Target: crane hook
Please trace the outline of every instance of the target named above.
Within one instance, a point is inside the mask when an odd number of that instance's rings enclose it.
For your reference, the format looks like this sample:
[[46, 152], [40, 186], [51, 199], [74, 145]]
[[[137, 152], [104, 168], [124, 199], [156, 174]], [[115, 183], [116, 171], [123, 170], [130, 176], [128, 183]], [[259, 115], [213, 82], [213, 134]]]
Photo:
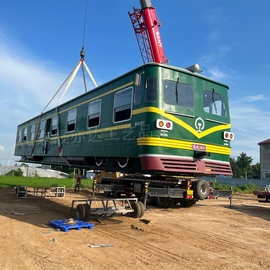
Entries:
[[82, 48], [80, 52], [81, 62], [83, 62], [85, 57], [85, 53], [84, 46], [82, 46]]

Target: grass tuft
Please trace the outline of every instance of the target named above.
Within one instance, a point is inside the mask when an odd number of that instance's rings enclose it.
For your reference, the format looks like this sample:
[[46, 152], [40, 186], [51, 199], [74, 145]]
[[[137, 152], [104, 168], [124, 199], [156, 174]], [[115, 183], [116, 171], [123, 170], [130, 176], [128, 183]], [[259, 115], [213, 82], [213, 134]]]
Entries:
[[[232, 191], [235, 192], [248, 194], [252, 194], [254, 190], [262, 190], [262, 188], [256, 185], [252, 184], [247, 184], [240, 186], [236, 187], [232, 187]], [[224, 190], [229, 190], [230, 188], [230, 186], [229, 185], [221, 184], [217, 183], [219, 182], [214, 182], [214, 187], [215, 189]]]
[[[64, 186], [67, 188], [73, 188], [76, 183], [76, 179], [74, 180], [70, 178], [61, 179], [53, 178], [28, 177], [18, 176], [0, 176], [0, 187], [12, 187], [19, 186], [40, 187], [49, 187]], [[93, 181], [84, 179], [80, 182], [82, 183], [81, 187], [90, 188], [92, 187], [92, 182]]]

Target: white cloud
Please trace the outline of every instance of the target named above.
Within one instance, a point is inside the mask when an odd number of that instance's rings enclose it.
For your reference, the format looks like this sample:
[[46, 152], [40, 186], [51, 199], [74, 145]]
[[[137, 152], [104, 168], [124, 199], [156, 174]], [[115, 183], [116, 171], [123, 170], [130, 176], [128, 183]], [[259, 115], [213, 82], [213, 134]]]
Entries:
[[209, 10], [208, 8], [206, 13], [202, 13], [202, 17], [204, 21], [206, 21], [209, 25], [214, 26], [221, 25], [227, 23], [228, 23], [228, 19], [226, 15], [227, 15], [225, 10], [220, 7], [214, 7], [210, 9]]
[[270, 125], [268, 125], [270, 117], [270, 110], [267, 111], [258, 105], [249, 102], [246, 98], [242, 98], [231, 102], [231, 114], [232, 130], [236, 136], [235, 140], [232, 144], [232, 152], [233, 156], [237, 156], [242, 152], [246, 152], [249, 156], [253, 156], [254, 162], [259, 162], [259, 148], [258, 143], [266, 139], [270, 138]]
[[224, 65], [225, 60], [229, 53], [230, 53], [231, 49], [229, 46], [225, 45], [220, 45], [222, 46], [214, 46], [211, 51], [199, 58], [198, 62], [203, 70], [205, 75], [215, 80], [223, 80], [228, 77], [232, 75], [235, 76], [235, 71], [234, 71], [230, 68], [226, 67], [226, 65]]
[[[9, 146], [15, 144], [16, 129], [17, 125], [39, 114], [59, 86], [64, 80], [73, 67], [67, 70], [66, 67], [62, 70], [53, 63], [48, 63], [48, 60], [37, 60], [34, 55], [28, 53], [15, 42], [17, 41], [12, 41], [0, 31], [0, 83], [1, 87], [0, 96], [0, 113], [1, 117], [0, 136], [0, 160], [2, 164], [8, 160], [13, 159], [14, 148]], [[84, 93], [83, 82], [79, 73], [68, 91], [63, 101], [66, 101], [71, 98], [80, 94]]]
[[260, 101], [265, 99], [265, 96], [261, 94], [257, 94], [259, 95], [251, 96], [247, 96], [246, 99], [248, 102], [253, 102]]
[[210, 73], [210, 77], [216, 80], [220, 80], [225, 78], [226, 76], [226, 74], [218, 68], [212, 68], [208, 70], [208, 73]]
[[[17, 52], [15, 56], [12, 54], [12, 50], [8, 49], [6, 45], [0, 42], [0, 80], [1, 86], [4, 91], [0, 94], [7, 98], [11, 93], [15, 94], [19, 104], [25, 108], [29, 107], [29, 99], [35, 103], [30, 105], [35, 105], [41, 109], [53, 94], [68, 74], [61, 73], [55, 67], [44, 62], [31, 59], [27, 56], [21, 55]], [[78, 92], [81, 88], [76, 80], [72, 84], [70, 93], [74, 92], [74, 88]]]
[[[262, 94], [254, 94], [249, 89], [245, 89], [246, 97], [239, 97], [240, 91], [234, 91], [230, 93], [235, 99], [230, 101], [230, 110], [231, 114], [232, 130], [235, 134], [235, 140], [232, 144], [232, 156], [237, 157], [241, 152], [245, 152], [253, 158], [253, 162], [259, 162], [259, 149], [258, 142], [270, 138], [270, 125], [268, 125], [270, 117], [270, 109], [268, 108], [268, 104], [262, 104], [269, 98]], [[223, 37], [221, 29], [228, 17], [223, 10], [218, 8], [210, 10], [204, 17], [209, 27], [209, 31], [206, 37], [205, 42], [207, 46], [207, 50], [198, 61], [205, 73], [205, 75], [219, 81], [223, 81], [237, 90], [242, 82], [244, 76], [241, 76], [241, 71], [232, 70], [231, 65], [226, 65], [228, 59], [231, 59], [233, 45], [227, 45], [222, 39]]]
[[219, 65], [222, 66], [224, 58], [226, 57], [231, 50], [231, 47], [226, 45], [221, 45], [219, 46], [214, 46], [211, 51], [204, 55], [200, 57], [200, 63], [207, 66], [215, 66]]

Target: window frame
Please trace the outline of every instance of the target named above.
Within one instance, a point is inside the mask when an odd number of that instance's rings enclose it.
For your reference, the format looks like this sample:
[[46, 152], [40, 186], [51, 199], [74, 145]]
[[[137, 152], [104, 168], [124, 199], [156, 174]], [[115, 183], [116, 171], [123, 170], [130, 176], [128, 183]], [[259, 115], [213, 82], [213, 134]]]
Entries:
[[142, 73], [136, 73], [134, 81], [135, 81], [134, 84], [133, 101], [133, 103], [134, 107], [139, 106], [143, 103], [144, 98], [145, 94], [145, 83], [143, 82], [144, 78], [144, 72], [140, 72]]
[[[155, 76], [150, 76], [146, 78], [145, 77], [144, 88], [144, 96], [143, 98], [145, 103], [156, 103], [158, 99], [159, 83], [158, 78]], [[156, 85], [154, 85], [155, 87], [155, 89], [152, 87], [153, 85], [150, 84], [151, 80], [155, 82]], [[148, 95], [150, 94], [152, 95], [154, 92], [154, 99], [150, 99], [151, 96]], [[154, 89], [155, 91], [152, 90]], [[149, 91], [150, 90], [152, 91]]]
[[[225, 107], [225, 113], [224, 115], [220, 114], [216, 114], [209, 111], [208, 113], [205, 109], [204, 102], [204, 95], [207, 94], [211, 94], [213, 90], [205, 89], [202, 92], [202, 111], [209, 116], [214, 117], [218, 117], [223, 119], [227, 119], [228, 115], [228, 108], [226, 100], [226, 96], [220, 93], [215, 91], [214, 93], [220, 95], [223, 99], [222, 105], [226, 106]], [[212, 101], [211, 105], [214, 106], [213, 102]], [[222, 114], [222, 109], [224, 108], [221, 108], [221, 112]], [[213, 111], [213, 106], [212, 109]]]
[[[87, 116], [86, 122], [87, 129], [95, 129], [99, 127], [100, 127], [101, 121], [101, 117], [102, 113], [101, 115], [102, 107], [102, 99], [98, 99], [93, 101], [92, 101], [88, 103]], [[89, 108], [91, 104], [93, 104], [94, 103], [99, 103], [99, 121], [98, 125], [89, 127]]]
[[22, 141], [21, 142], [22, 136], [21, 132], [22, 134], [22, 129], [18, 129], [17, 136], [17, 143], [21, 143]]
[[[76, 131], [77, 125], [77, 108], [75, 108], [67, 111], [66, 126], [66, 133], [71, 133]], [[75, 114], [75, 118], [74, 122], [75, 120], [75, 125], [73, 130], [68, 131], [68, 121], [69, 123], [68, 118], [68, 116], [71, 111], [75, 111], [76, 112]], [[72, 121], [71, 119], [70, 121]]]
[[22, 142], [27, 142], [28, 136], [28, 127], [24, 127], [22, 130]]
[[[38, 139], [44, 139], [45, 137], [45, 132], [46, 124], [46, 120], [43, 120], [40, 122], [38, 134]], [[41, 130], [42, 124], [43, 123], [44, 123], [43, 130], [43, 135], [41, 138], [40, 134], [41, 136], [41, 132], [42, 128]]]
[[[190, 84], [182, 82], [179, 78], [179, 80], [178, 85], [179, 83], [178, 90], [181, 91], [181, 85], [187, 86], [191, 88], [192, 90], [192, 106], [184, 106], [181, 104], [171, 104], [166, 102], [165, 95], [165, 81], [169, 81], [177, 83], [177, 81], [170, 79], [163, 79], [162, 82], [162, 98], [164, 103], [168, 106], [175, 106], [176, 108], [180, 107], [182, 109], [186, 110], [190, 110], [194, 111], [196, 106], [195, 105], [195, 91], [194, 87]], [[179, 96], [179, 92], [178, 94], [178, 98], [180, 98]]]
[[[134, 87], [132, 86], [125, 88], [114, 93], [114, 97], [113, 110], [113, 114], [112, 118], [113, 117], [112, 121], [115, 125], [115, 123], [120, 123], [130, 121], [132, 118], [133, 103]], [[130, 90], [131, 88], [131, 96], [130, 111], [131, 109], [130, 117], [127, 119], [119, 121], [115, 121], [115, 109], [116, 95], [118, 95], [123, 92]]]
[[[56, 116], [54, 116], [50, 119], [52, 119], [51, 121], [51, 125], [50, 136], [57, 136], [58, 133], [59, 123], [58, 124], [59, 118], [57, 114]], [[54, 126], [53, 125], [53, 119], [57, 119], [56, 120], [56, 128], [57, 129], [53, 129]], [[51, 133], [54, 131], [53, 130], [56, 130], [56, 133], [55, 134]]]
[[34, 124], [31, 125], [30, 133], [31, 137], [30, 135], [30, 140], [33, 141], [35, 137], [36, 127], [36, 125]]

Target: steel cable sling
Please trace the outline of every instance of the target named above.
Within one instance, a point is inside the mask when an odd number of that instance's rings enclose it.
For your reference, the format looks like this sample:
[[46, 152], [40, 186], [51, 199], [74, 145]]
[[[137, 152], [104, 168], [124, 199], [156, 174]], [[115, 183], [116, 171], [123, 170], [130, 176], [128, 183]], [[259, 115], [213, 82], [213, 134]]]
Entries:
[[[58, 104], [62, 101], [70, 86], [77, 74], [81, 65], [82, 70], [85, 92], [87, 92], [87, 86], [86, 82], [85, 69], [88, 74], [95, 87], [99, 87], [98, 86], [90, 70], [85, 61], [85, 50], [84, 50], [86, 30], [87, 21], [88, 5], [88, 0], [85, 0], [85, 12], [84, 16], [83, 29], [82, 48], [80, 52], [80, 59], [79, 61], [68, 76], [62, 83], [56, 91], [42, 111], [36, 123], [35, 135], [33, 141], [31, 156], [33, 156], [40, 131], [40, 127], [42, 120], [42, 116], [52, 102], [60, 92], [63, 87], [65, 86], [64, 90], [59, 100], [58, 99]], [[59, 157], [64, 160], [67, 165], [70, 166], [70, 164], [67, 159], [63, 158], [63, 151], [60, 132], [60, 118], [59, 105], [56, 107], [57, 121], [58, 119], [57, 140]]]

